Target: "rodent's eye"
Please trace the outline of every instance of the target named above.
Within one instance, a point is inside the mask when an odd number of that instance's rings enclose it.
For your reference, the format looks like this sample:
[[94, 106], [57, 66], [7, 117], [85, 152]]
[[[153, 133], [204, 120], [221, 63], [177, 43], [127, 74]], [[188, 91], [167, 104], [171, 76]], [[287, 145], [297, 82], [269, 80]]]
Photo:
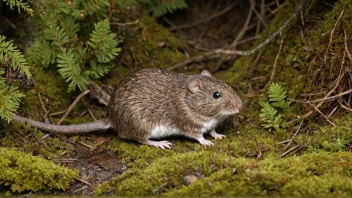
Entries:
[[217, 99], [221, 97], [221, 94], [218, 92], [214, 92], [213, 94], [213, 98]]

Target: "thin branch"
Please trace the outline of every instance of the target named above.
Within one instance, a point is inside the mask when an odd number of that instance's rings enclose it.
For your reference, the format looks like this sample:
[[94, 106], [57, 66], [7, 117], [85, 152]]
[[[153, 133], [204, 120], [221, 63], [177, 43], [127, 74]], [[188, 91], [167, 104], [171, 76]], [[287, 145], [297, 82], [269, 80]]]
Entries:
[[287, 100], [294, 101], [300, 103], [313, 103], [327, 100], [332, 99], [333, 99], [343, 96], [352, 92], [352, 89], [348, 89], [350, 90], [347, 90], [338, 94], [333, 96], [327, 97], [322, 98], [310, 101], [303, 101], [291, 99], [289, 99]]
[[[217, 57], [216, 55], [222, 54], [233, 55], [248, 55], [246, 56], [253, 54], [264, 47], [266, 45], [271, 41], [280, 33], [281, 33], [284, 28], [286, 28], [289, 23], [297, 14], [304, 6], [306, 4], [307, 0], [303, 0], [303, 2], [298, 6], [294, 12], [283, 24], [276, 32], [272, 34], [264, 41], [258, 45], [258, 46], [251, 50], [242, 51], [236, 50], [234, 50], [216, 49], [209, 52], [206, 52], [202, 54], [195, 57], [190, 58], [180, 63], [178, 63], [168, 68], [168, 70], [172, 70], [194, 62], [200, 61], [205, 59]], [[236, 45], [235, 41], [239, 42], [235, 40], [231, 45], [232, 47], [235, 42]]]
[[344, 28], [344, 38], [345, 52], [347, 53], [347, 57], [348, 57], [350, 61], [352, 61], [352, 57], [349, 51], [348, 46], [348, 40], [346, 31]]
[[66, 111], [66, 112], [57, 124], [60, 125], [61, 123], [70, 112], [75, 106], [80, 99], [84, 96], [90, 92], [90, 90], [86, 90], [86, 91], [80, 94], [70, 106]]
[[327, 117], [330, 118], [336, 111], [338, 107], [338, 105], [335, 106], [335, 107], [330, 113]]
[[[344, 53], [340, 68], [339, 75], [338, 75], [336, 83], [333, 89], [332, 89], [327, 93], [323, 99], [319, 99], [321, 100], [315, 107], [314, 105], [312, 106], [316, 109], [320, 108], [320, 107], [324, 102], [324, 101], [328, 99], [331, 94], [336, 90], [339, 85], [341, 80], [344, 75], [343, 70], [343, 66], [345, 63], [345, 61], [347, 53], [345, 49]], [[314, 111], [310, 110], [312, 111], [310, 111], [302, 116], [301, 116], [298, 118], [287, 123], [290, 124], [299, 120], [309, 117]], [[345, 92], [350, 91], [352, 92], [352, 89], [348, 90]], [[311, 104], [312, 105], [310, 101], [309, 104]]]
[[306, 4], [307, 0], [304, 0], [296, 9], [294, 12], [284, 23], [276, 32], [269, 36], [266, 40], [261, 43], [256, 47], [254, 49], [245, 51], [229, 50], [225, 50], [219, 49], [214, 51], [216, 51], [219, 53], [233, 55], [250, 55], [256, 52], [274, 39], [277, 35], [281, 33], [284, 28], [286, 28], [289, 23], [297, 14], [304, 6]]
[[[242, 39], [245, 34], [247, 30], [251, 19], [254, 11], [255, 9], [255, 2], [252, 0], [250, 0], [250, 8], [247, 15], [246, 20], [242, 28], [239, 33], [236, 37], [232, 43], [228, 48], [229, 49], [235, 49], [238, 44], [238, 42]], [[223, 56], [219, 62], [214, 70], [217, 70], [226, 58], [226, 56]]]
[[[126, 26], [130, 25], [134, 25], [138, 23], [139, 21], [139, 19], [134, 20], [136, 21], [123, 23], [115, 22], [110, 22], [111, 25]], [[115, 19], [117, 21], [114, 17], [113, 19]]]
[[330, 121], [328, 117], [323, 114], [316, 106], [310, 103], [309, 104], [314, 107], [316, 111], [320, 113], [327, 121], [335, 127], [336, 127], [336, 125]]
[[228, 48], [232, 48], [236, 47], [236, 46], [238, 42], [238, 41], [242, 39], [248, 27], [250, 21], [252, 17], [253, 11], [255, 6], [255, 2], [252, 1], [254, 0], [250, 0], [250, 8], [245, 22], [241, 30], [235, 39], [232, 43]]
[[331, 30], [329, 43], [326, 50], [325, 55], [324, 61], [326, 65], [327, 56], [329, 49], [331, 46], [333, 38], [334, 33], [336, 28], [344, 13], [347, 6], [347, 4], [345, 4], [337, 20], [334, 25], [333, 29]]
[[267, 89], [272, 82], [273, 82], [276, 72], [276, 68], [279, 56], [280, 56], [280, 53], [282, 49], [283, 43], [283, 37], [281, 37], [281, 39], [279, 49], [277, 54], [275, 58], [275, 60], [273, 66], [272, 72], [270, 78], [266, 84], [264, 88], [265, 89]]
[[295, 150], [300, 148], [300, 145], [297, 145], [293, 147], [282, 154], [278, 157], [277, 158], [277, 159], [281, 158], [285, 156], [291, 152]]
[[261, 0], [260, 13], [260, 14], [255, 10], [256, 15], [257, 13], [258, 18], [261, 22], [261, 23], [258, 22], [257, 25], [256, 30], [256, 34], [254, 35], [258, 35], [261, 27], [261, 24], [262, 23], [264, 27], [267, 27], [267, 25], [264, 19], [265, 17], [265, 0]]
[[235, 2], [228, 6], [224, 9], [219, 12], [215, 13], [212, 15], [208, 17], [202, 19], [198, 21], [194, 22], [190, 24], [187, 24], [170, 28], [168, 29], [171, 31], [187, 28], [190, 28], [194, 26], [207, 21], [220, 16], [224, 14], [229, 11], [239, 3], [241, 1], [235, 1]]
[[91, 187], [95, 189], [96, 187], [92, 184], [84, 180], [79, 178], [74, 178], [77, 180], [85, 184], [90, 186]]
[[352, 112], [352, 108], [350, 108], [346, 106], [343, 104], [342, 103], [342, 102], [338, 100], [338, 102], [341, 106], [342, 108], [348, 111]]
[[176, 64], [166, 69], [168, 70], [172, 70], [183, 66], [189, 64], [193, 62], [197, 62], [204, 59], [215, 55], [213, 52], [208, 52], [204, 53], [198, 56], [193, 57], [182, 62]]
[[286, 150], [292, 143], [294, 139], [298, 134], [299, 133], [303, 123], [303, 120], [302, 120], [298, 128], [293, 136], [289, 141], [287, 145], [285, 146], [284, 150]]

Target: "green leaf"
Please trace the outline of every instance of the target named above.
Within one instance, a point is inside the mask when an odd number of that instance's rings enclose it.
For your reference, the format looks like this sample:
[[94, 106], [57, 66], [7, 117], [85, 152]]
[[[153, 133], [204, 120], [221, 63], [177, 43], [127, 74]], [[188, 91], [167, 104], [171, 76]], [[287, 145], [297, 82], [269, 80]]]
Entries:
[[117, 53], [121, 51], [121, 49], [117, 47], [118, 44], [116, 40], [116, 34], [112, 33], [111, 34], [110, 27], [108, 20], [103, 20], [94, 25], [95, 29], [90, 35], [90, 40], [87, 44], [95, 50], [95, 54], [97, 58], [99, 63], [107, 63], [113, 60], [119, 54]]
[[90, 63], [91, 69], [86, 71], [85, 71], [87, 76], [88, 75], [94, 79], [98, 79], [98, 78], [102, 77], [110, 71], [113, 66], [114, 65], [101, 64], [97, 64], [95, 60], [94, 59], [90, 61]]
[[70, 38], [75, 37], [78, 32], [80, 29], [80, 25], [74, 21], [76, 20], [71, 16], [66, 16], [59, 18], [59, 25], [62, 29], [67, 35]]
[[18, 88], [11, 86], [6, 86], [2, 79], [0, 82], [0, 115], [1, 119], [3, 119], [9, 122], [11, 121], [13, 114], [11, 113], [15, 111], [18, 109], [20, 101], [20, 98], [24, 97], [24, 94], [23, 94], [16, 89]]
[[287, 92], [280, 84], [276, 83], [272, 83], [269, 88], [268, 91], [269, 100], [274, 107], [278, 107], [282, 109], [287, 109], [291, 103], [290, 101], [286, 101], [285, 99], [287, 98]]
[[30, 69], [22, 53], [18, 50], [16, 46], [14, 46], [12, 41], [5, 41], [6, 37], [1, 35], [0, 36], [0, 64], [6, 66], [8, 66], [14, 69], [14, 70], [18, 70], [21, 74], [25, 74], [29, 79], [31, 76]]
[[23, 1], [21, 0], [2, 0], [5, 1], [8, 6], [10, 6], [10, 9], [14, 10], [14, 7], [17, 7], [18, 11], [19, 14], [22, 8], [25, 12], [26, 12], [31, 15], [33, 15], [33, 9], [31, 9], [28, 3], [21, 2]]
[[26, 51], [26, 54], [30, 63], [36, 63], [41, 65], [42, 66], [47, 67], [50, 65], [55, 63], [58, 53], [58, 51], [50, 45], [50, 42], [43, 39], [36, 39], [32, 44]]
[[279, 128], [280, 124], [282, 121], [282, 119], [280, 115], [277, 115], [277, 111], [272, 105], [267, 102], [262, 102], [259, 104], [263, 107], [262, 108], [260, 111], [260, 115], [259, 113], [260, 120], [263, 124], [261, 125], [265, 128]]
[[94, 15], [99, 19], [106, 18], [108, 15], [108, 11], [110, 6], [109, 1], [103, 0], [84, 0], [86, 1], [82, 1], [82, 5], [84, 13], [84, 15], [90, 16], [88, 15]]
[[44, 32], [44, 38], [49, 41], [52, 41], [52, 45], [56, 46], [58, 48], [64, 47], [62, 46], [69, 41], [69, 38], [65, 31], [61, 28], [57, 26], [58, 27], [53, 27], [47, 28]]
[[183, 9], [188, 7], [187, 2], [186, 4], [185, 0], [167, 0], [165, 1], [158, 1], [152, 5], [153, 9], [153, 17], [159, 17], [168, 13], [172, 13], [177, 10], [179, 9]]
[[25, 95], [17, 90], [17, 87], [5, 85], [5, 79], [1, 76], [5, 74], [5, 67], [9, 67], [20, 72], [21, 74], [25, 74], [29, 79], [31, 76], [30, 69], [24, 57], [20, 51], [14, 46], [12, 41], [7, 41], [5, 36], [0, 35], [0, 118], [10, 122], [12, 118], [13, 114], [11, 113], [18, 109], [20, 102], [20, 98]]
[[69, 82], [69, 90], [67, 91], [75, 91], [76, 87], [77, 87], [82, 91], [86, 90], [86, 84], [89, 79], [86, 79], [84, 75], [82, 75], [82, 73], [79, 60], [77, 60], [77, 53], [70, 49], [61, 48], [61, 54], [60, 52], [57, 58], [58, 66], [60, 69], [58, 70], [61, 75], [65, 80], [66, 78], [66, 82]]

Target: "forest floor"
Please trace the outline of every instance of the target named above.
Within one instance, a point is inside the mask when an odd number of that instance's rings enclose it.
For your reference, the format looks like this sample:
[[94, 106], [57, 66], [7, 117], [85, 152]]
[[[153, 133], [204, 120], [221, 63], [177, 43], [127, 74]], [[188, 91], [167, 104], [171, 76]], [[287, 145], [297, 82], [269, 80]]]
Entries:
[[[244, 102], [246, 108], [238, 115], [228, 120], [216, 130], [227, 136], [223, 140], [213, 140], [215, 145], [207, 149], [195, 141], [181, 137], [167, 138], [175, 145], [170, 149], [164, 150], [121, 139], [112, 131], [73, 136], [53, 135], [19, 124], [2, 124], [5, 130], [0, 135], [1, 147], [15, 147], [20, 151], [42, 158], [77, 171], [67, 173], [74, 179], [71, 185], [54, 190], [49, 186], [23, 191], [30, 192], [40, 190], [37, 195], [88, 195], [153, 196], [157, 195], [198, 197], [203, 196], [324, 196], [331, 195], [352, 196], [352, 119], [351, 108], [352, 58], [350, 53], [352, 33], [352, 5], [346, 0], [342, 0], [331, 3], [318, 3], [310, 0], [288, 26], [264, 48], [248, 56], [216, 54], [213, 49], [252, 49], [269, 37], [292, 15], [299, 4], [287, 1], [279, 5], [275, 1], [265, 4], [257, 3], [252, 10], [250, 3], [219, 1], [210, 2], [189, 1], [189, 8], [155, 19], [146, 14], [138, 16], [139, 21], [131, 26], [122, 45], [123, 52], [119, 61], [120, 67], [116, 67], [100, 85], [110, 95], [115, 85], [129, 73], [145, 67], [155, 67], [190, 73], [198, 73], [205, 68], [235, 88]], [[56, 124], [79, 94], [67, 93], [64, 81], [57, 72], [36, 66], [33, 70], [33, 78], [23, 90], [27, 93], [18, 112], [41, 121], [44, 111]], [[267, 90], [271, 82], [277, 82], [286, 89], [291, 105], [283, 110], [277, 109], [276, 118], [280, 115], [283, 121], [278, 126], [264, 128], [260, 116], [262, 108], [260, 102], [268, 101]], [[106, 116], [106, 107], [93, 99], [84, 96], [76, 105], [62, 124], [82, 123]], [[8, 195], [26, 185], [0, 182], [0, 191]]]

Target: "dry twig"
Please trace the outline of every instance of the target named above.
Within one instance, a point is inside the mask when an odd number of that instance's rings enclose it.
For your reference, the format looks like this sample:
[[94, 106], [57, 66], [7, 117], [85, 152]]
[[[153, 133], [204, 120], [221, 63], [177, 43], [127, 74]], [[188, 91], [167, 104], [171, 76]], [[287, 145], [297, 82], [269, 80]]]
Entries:
[[330, 36], [329, 43], [326, 50], [325, 55], [324, 61], [326, 65], [327, 56], [329, 49], [330, 48], [332, 43], [333, 37], [335, 30], [343, 15], [347, 6], [347, 4], [345, 4], [337, 20], [334, 25], [333, 29], [331, 31]]
[[291, 152], [299, 149], [302, 147], [299, 145], [297, 145], [293, 147], [282, 154], [276, 159], [278, 159], [283, 157], [290, 153]]
[[281, 37], [281, 39], [279, 49], [277, 54], [275, 58], [275, 60], [273, 66], [272, 72], [270, 78], [266, 84], [264, 88], [265, 89], [267, 89], [273, 81], [275, 76], [277, 63], [278, 61], [278, 59], [280, 55], [281, 49], [282, 51], [283, 41], [283, 37]]
[[[281, 33], [284, 28], [286, 28], [289, 23], [297, 14], [303, 7], [306, 4], [307, 0], [303, 0], [303, 2], [298, 6], [294, 12], [283, 24], [276, 32], [271, 35], [264, 41], [254, 48], [255, 49], [245, 51], [233, 50], [228, 50], [228, 48], [232, 48], [237, 45], [237, 44], [242, 37], [243, 32], [241, 31], [240, 33], [229, 47], [221, 49], [216, 49], [209, 52], [206, 52], [202, 54], [195, 57], [193, 57], [184, 61], [180, 63], [178, 63], [168, 68], [168, 70], [172, 70], [183, 66], [189, 64], [193, 62], [197, 62], [205, 60], [211, 58], [217, 57], [216, 55], [222, 54], [227, 55], [250, 55], [256, 52], [261, 49], [271, 41], [280, 33]], [[252, 11], [251, 10], [248, 16], [251, 16]]]
[[302, 120], [298, 128], [293, 136], [288, 142], [284, 149], [284, 150], [288, 150], [287, 149], [292, 143], [294, 139], [298, 134], [299, 133], [303, 123], [303, 120]]
[[93, 188], [96, 188], [94, 185], [84, 180], [79, 178], [75, 178], [76, 180], [81, 182], [87, 185], [88, 185]]
[[[254, 11], [255, 9], [255, 2], [252, 0], [250, 0], [250, 6], [246, 20], [242, 28], [239, 33], [236, 37], [235, 39], [229, 47], [226, 48], [228, 49], [233, 49], [237, 46], [239, 41], [242, 39], [246, 32]], [[214, 70], [217, 70], [223, 62], [225, 60], [226, 56], [223, 56], [219, 62]]]
[[[115, 22], [110, 22], [111, 25], [126, 26], [130, 25], [134, 25], [138, 23], [139, 21], [139, 19], [134, 20], [136, 21], [123, 23]], [[113, 18], [114, 21], [117, 21], [118, 19]]]
[[[345, 33], [345, 48], [341, 64], [339, 74], [337, 78], [335, 86], [324, 96], [324, 98], [312, 101], [305, 102], [313, 106], [315, 109], [316, 110], [323, 115], [319, 109], [326, 100], [342, 96], [352, 92], [352, 89], [350, 89], [334, 96], [330, 96], [337, 88], [340, 84], [340, 82], [343, 77], [345, 72], [343, 72], [343, 67], [345, 63], [347, 54], [350, 52], [348, 52], [347, 43], [347, 37]], [[288, 124], [291, 124], [297, 121], [308, 117], [313, 114], [314, 111], [312, 110], [301, 116], [298, 118], [288, 122]], [[316, 101], [320, 101], [316, 106], [311, 104], [313, 103], [311, 102], [318, 102]], [[323, 116], [326, 118], [327, 118], [325, 115]], [[333, 126], [337, 126], [333, 124], [332, 122]], [[331, 122], [327, 119], [330, 123], [332, 123]]]
[[182, 26], [176, 26], [168, 29], [171, 31], [187, 28], [189, 28], [199, 24], [207, 21], [220, 16], [224, 14], [229, 11], [239, 3], [241, 1], [235, 1], [230, 5], [228, 6], [224, 9], [219, 12], [215, 13], [212, 15], [208, 17], [202, 19], [198, 21], [194, 22], [190, 24], [180, 25]]
[[63, 116], [58, 123], [59, 126], [61, 123], [70, 112], [75, 106], [80, 99], [84, 96], [89, 93], [90, 90], [86, 90], [86, 91], [80, 94], [70, 106], [66, 111], [66, 112]]

